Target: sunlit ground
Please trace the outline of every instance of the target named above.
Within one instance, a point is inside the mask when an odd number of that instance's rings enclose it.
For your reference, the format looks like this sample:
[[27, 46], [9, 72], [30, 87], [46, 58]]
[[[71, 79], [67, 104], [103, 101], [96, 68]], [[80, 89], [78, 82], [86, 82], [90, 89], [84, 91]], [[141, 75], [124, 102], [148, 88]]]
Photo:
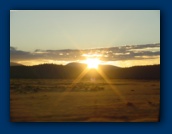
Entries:
[[[14, 122], [40, 122], [38, 121], [53, 122], [69, 121], [71, 122], [75, 121], [90, 122], [155, 122], [159, 120], [160, 93], [160, 81], [150, 80], [134, 80], [116, 79], [112, 80], [108, 83], [104, 80], [96, 80], [93, 82], [89, 80], [81, 80], [72, 86], [74, 80], [40, 79], [35, 80], [29, 79], [12, 79], [10, 86], [10, 120]], [[119, 92], [115, 92], [115, 90]]]

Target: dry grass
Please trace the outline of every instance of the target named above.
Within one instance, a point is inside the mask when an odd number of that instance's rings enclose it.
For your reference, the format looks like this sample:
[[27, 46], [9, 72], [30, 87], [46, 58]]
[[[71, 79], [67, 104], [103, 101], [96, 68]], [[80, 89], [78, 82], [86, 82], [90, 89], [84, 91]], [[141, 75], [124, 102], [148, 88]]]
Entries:
[[159, 116], [160, 98], [160, 81], [142, 80], [111, 80], [110, 85], [103, 80], [99, 80], [95, 82], [85, 81], [84, 80], [72, 86], [72, 80], [56, 80], [52, 79], [48, 80], [25, 80], [11, 79], [10, 98], [10, 117], [12, 122], [64, 122], [68, 121], [71, 122], [102, 122], [154, 122], [158, 121]]

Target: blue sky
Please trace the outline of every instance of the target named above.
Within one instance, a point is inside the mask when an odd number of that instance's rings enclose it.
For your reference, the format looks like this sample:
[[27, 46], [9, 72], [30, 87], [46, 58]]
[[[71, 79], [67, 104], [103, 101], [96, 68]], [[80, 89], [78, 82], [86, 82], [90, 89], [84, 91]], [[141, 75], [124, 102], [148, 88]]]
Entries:
[[133, 45], [137, 44], [158, 43], [160, 42], [160, 10], [10, 10], [10, 46], [16, 47], [19, 49], [27, 51], [33, 51], [36, 49], [45, 49], [43, 50], [52, 49], [80, 49], [102, 47], [109, 47], [121, 45]]

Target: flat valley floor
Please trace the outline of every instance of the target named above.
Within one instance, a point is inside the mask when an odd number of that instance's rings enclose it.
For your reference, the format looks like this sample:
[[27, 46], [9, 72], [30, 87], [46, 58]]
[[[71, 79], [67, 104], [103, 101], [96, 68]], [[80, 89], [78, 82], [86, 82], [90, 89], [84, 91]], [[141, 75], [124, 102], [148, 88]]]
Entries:
[[76, 81], [70, 80], [48, 79], [10, 79], [10, 118], [11, 122], [157, 122], [161, 119], [159, 118], [160, 106], [160, 80], [133, 80], [125, 79], [101, 80], [97, 80], [93, 81], [87, 80]]

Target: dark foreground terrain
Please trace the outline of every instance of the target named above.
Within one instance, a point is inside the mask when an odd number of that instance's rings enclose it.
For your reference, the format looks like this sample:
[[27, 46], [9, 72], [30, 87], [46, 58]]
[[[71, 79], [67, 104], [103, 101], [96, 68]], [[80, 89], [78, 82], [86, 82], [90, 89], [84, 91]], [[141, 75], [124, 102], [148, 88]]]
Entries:
[[10, 90], [10, 118], [12, 122], [69, 122], [134, 122], [155, 122], [159, 121], [160, 97], [160, 80], [138, 80], [116, 79], [106, 81], [102, 80], [91, 81], [89, 80], [84, 80], [74, 83], [73, 84], [73, 80], [47, 79], [11, 79]]
[[[10, 69], [10, 78], [13, 79], [74, 79], [78, 77], [83, 71], [87, 69], [87, 65], [86, 64], [76, 63], [70, 63], [66, 65], [46, 64], [44, 64], [32, 66], [20, 66], [22, 65], [16, 66], [11, 66]], [[92, 69], [88, 70], [86, 74], [85, 73], [84, 78], [89, 79], [92, 74], [94, 73], [94, 76], [97, 78], [102, 78], [102, 77], [99, 72], [100, 71], [104, 73], [108, 78], [113, 79], [160, 79], [160, 65], [153, 65], [141, 66], [137, 66], [122, 68], [110, 65], [99, 65], [99, 69], [97, 70]]]

